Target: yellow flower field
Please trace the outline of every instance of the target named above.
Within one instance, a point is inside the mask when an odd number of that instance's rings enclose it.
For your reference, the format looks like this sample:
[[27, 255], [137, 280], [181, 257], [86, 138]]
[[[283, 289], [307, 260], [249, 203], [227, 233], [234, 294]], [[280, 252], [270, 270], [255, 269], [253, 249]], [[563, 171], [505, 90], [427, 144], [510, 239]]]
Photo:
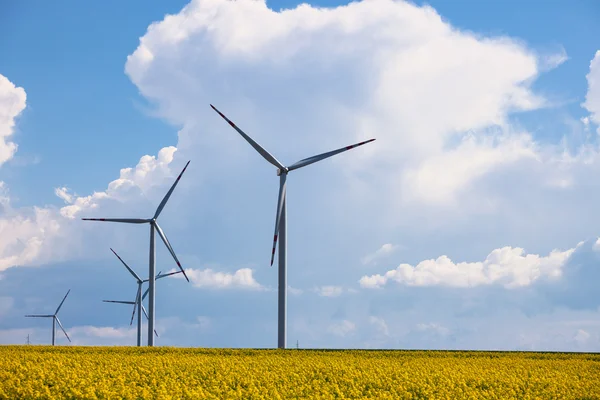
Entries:
[[338, 398], [412, 399], [600, 399], [600, 354], [583, 354], [492, 352], [399, 351], [257, 350], [101, 347], [0, 346], [0, 399], [202, 399], [268, 399], [301, 398], [331, 399]]

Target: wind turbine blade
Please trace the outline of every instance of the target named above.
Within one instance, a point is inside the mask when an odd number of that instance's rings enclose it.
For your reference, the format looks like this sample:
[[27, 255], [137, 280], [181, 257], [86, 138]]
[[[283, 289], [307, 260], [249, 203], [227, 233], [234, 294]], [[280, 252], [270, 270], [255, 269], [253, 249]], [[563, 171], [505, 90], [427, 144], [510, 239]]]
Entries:
[[67, 293], [64, 297], [60, 304], [56, 310], [55, 315], [58, 313], [63, 304], [67, 297], [70, 292], [70, 288]]
[[278, 237], [279, 227], [283, 206], [286, 196], [286, 180], [287, 174], [280, 174], [280, 184], [278, 200], [276, 216], [274, 236], [273, 243], [271, 259], [271, 267], [273, 264], [276, 247]]
[[25, 315], [25, 317], [34, 317], [41, 318], [54, 317], [54, 315]]
[[107, 218], [82, 218], [82, 220], [91, 221], [99, 221], [110, 222], [131, 223], [136, 224], [147, 223], [151, 221], [147, 219], [127, 219]]
[[[144, 306], [142, 304], [142, 309], [145, 316], [146, 316], [147, 320], [149, 320], [149, 317]], [[156, 337], [160, 337], [159, 336], [156, 330], [154, 328], [154, 333]]]
[[372, 139], [365, 141], [352, 145], [328, 152], [313, 156], [299, 161], [290, 166], [288, 169], [290, 171], [303, 167], [322, 160], [343, 152], [371, 142], [377, 139]]
[[160, 274], [154, 279], [159, 279], [173, 275], [183, 273], [180, 271], [175, 271], [177, 272], [173, 272], [165, 274]]
[[133, 311], [130, 323], [130, 327], [132, 325], [134, 318], [137, 306], [137, 304], [139, 297], [141, 293], [141, 284], [138, 288], [136, 298], [134, 304]]
[[224, 119], [228, 122], [230, 126], [234, 128], [247, 142], [271, 164], [282, 170], [285, 170], [285, 167], [272, 155], [251, 138], [239, 128], [230, 120], [222, 113], [211, 104], [210, 106]]
[[175, 253], [166, 236], [158, 224], [158, 223], [154, 222], [154, 226], [155, 226], [157, 232], [166, 246], [169, 251], [176, 262], [177, 265], [185, 277], [188, 282], [189, 282], [189, 278], [188, 278], [177, 257]]
[[69, 341], [70, 343], [71, 341], [71, 340], [68, 335], [66, 331], [62, 325], [58, 317], [55, 317], [61, 329]]
[[144, 306], [142, 304], [142, 310], [144, 314], [145, 315], [147, 320], [149, 320], [149, 317], [146, 310]]
[[106, 300], [101, 300], [104, 302], [111, 303], [128, 304], [136, 304], [135, 302], [129, 301], [122, 301]]
[[153, 218], [155, 219], [159, 216], [171, 195], [183, 174], [187, 168], [190, 162], [191, 161], [188, 161], [183, 169], [161, 202], [158, 207], [155, 213]]
[[142, 297], [142, 301], [145, 299], [149, 292], [149, 287], [144, 293]]
[[138, 282], [141, 281], [141, 278], [129, 267], [115, 251], [111, 248], [110, 249], [115, 255], [122, 263], [127, 269], [134, 277]]

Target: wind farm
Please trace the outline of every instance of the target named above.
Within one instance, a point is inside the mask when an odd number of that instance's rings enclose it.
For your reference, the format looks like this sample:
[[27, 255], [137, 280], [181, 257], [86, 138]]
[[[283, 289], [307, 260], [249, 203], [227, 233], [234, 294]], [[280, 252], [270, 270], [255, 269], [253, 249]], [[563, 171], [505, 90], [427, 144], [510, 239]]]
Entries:
[[101, 2], [2, 2], [0, 12], [0, 112], [0, 399], [92, 399], [375, 399], [380, 400], [555, 399], [600, 400], [600, 234], [596, 211], [600, 190], [600, 100], [600, 2], [476, 2], [381, 0], [286, 2], [279, 0], [184, 0], [164, 3], [133, 0]]
[[[81, 218], [85, 221], [93, 221], [110, 222], [134, 224], [149, 224], [150, 228], [149, 261], [148, 277], [149, 286], [148, 290], [149, 294], [149, 309], [148, 332], [148, 346], [154, 346], [155, 318], [155, 307], [156, 289], [155, 285], [156, 279], [155, 273], [156, 266], [155, 261], [156, 257], [155, 240], [155, 231], [159, 235], [175, 262], [180, 271], [189, 283], [189, 280], [165, 234], [158, 224], [157, 219], [160, 215], [190, 162], [189, 160], [175, 181], [158, 206], [152, 218], [147, 219], [137, 218]], [[141, 317], [138, 311], [138, 326], [141, 326]], [[138, 299], [138, 305], [141, 309], [141, 299]]]
[[[136, 280], [137, 286], [135, 301], [111, 300], [103, 300], [103, 302], [112, 303], [132, 305], [134, 306], [131, 318], [130, 325], [132, 324], [137, 310], [137, 346], [142, 346], [142, 313], [144, 314], [147, 320], [149, 320], [148, 314], [143, 304], [144, 299], [148, 293], [148, 291], [142, 294], [143, 283], [149, 282], [149, 279], [141, 279], [117, 253], [111, 248], [112, 253], [115, 255], [127, 270]], [[181, 273], [181, 271], [172, 272], [162, 275], [160, 271], [154, 280], [158, 280], [170, 276]], [[154, 328], [154, 335], [158, 338], [158, 334]]]

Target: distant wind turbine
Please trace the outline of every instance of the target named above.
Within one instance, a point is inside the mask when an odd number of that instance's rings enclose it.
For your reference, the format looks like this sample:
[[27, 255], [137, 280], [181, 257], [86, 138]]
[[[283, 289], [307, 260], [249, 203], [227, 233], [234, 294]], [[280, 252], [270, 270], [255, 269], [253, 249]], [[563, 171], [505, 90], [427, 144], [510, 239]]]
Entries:
[[57, 315], [60, 309], [65, 301], [67, 297], [70, 292], [70, 288], [59, 305], [54, 314], [50, 315], [25, 315], [25, 317], [42, 318], [53, 318], [52, 327], [52, 345], [55, 346], [56, 326], [57, 321], [61, 329], [69, 341], [71, 341], [67, 333], [61, 323]]
[[154, 334], [153, 336], [155, 321], [155, 258], [156, 254], [155, 247], [155, 239], [154, 232], [156, 231], [174, 259], [176, 263], [188, 282], [190, 282], [165, 234], [156, 221], [190, 162], [189, 160], [159, 205], [153, 217], [149, 219], [129, 218], [82, 218], [82, 220], [112, 222], [139, 224], [148, 223], [150, 226], [150, 242], [149, 265], [149, 312], [148, 335], [148, 346], [154, 346]]
[[273, 244], [271, 258], [271, 267], [273, 264], [277, 242], [279, 237], [278, 265], [279, 269], [278, 276], [278, 348], [286, 348], [286, 320], [287, 266], [286, 213], [286, 182], [287, 174], [292, 171], [306, 166], [354, 148], [371, 142], [377, 139], [372, 139], [351, 145], [335, 150], [303, 159], [295, 163], [288, 167], [285, 166], [245, 133], [222, 113], [211, 104], [212, 109], [215, 111], [251, 145], [260, 155], [277, 168], [277, 174], [280, 178], [280, 182], [274, 234]]
[[[142, 296], [142, 284], [149, 281], [149, 279], [142, 280], [122, 259], [112, 248], [110, 249], [137, 281], [138, 287], [135, 301], [127, 301], [105, 300], [102, 302], [125, 304], [134, 305], [133, 311], [130, 323], [131, 326], [136, 312], [136, 306], [138, 314], [137, 323], [137, 346], [141, 346], [142, 338], [142, 311], [149, 321], [149, 317], [143, 304], [143, 300], [146, 296]], [[161, 274], [161, 272], [154, 278], [157, 280], [172, 275], [181, 273], [181, 271], [177, 271], [166, 274]], [[155, 335], [158, 337], [156, 330], [154, 330]]]

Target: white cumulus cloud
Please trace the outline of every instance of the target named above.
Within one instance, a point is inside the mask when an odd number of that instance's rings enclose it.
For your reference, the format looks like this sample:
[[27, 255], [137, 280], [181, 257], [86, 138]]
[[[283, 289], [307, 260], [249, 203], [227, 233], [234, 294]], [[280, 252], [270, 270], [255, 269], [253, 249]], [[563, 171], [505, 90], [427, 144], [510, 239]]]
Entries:
[[[377, 142], [362, 149], [353, 158], [335, 161], [349, 167], [348, 171], [367, 168], [371, 173], [383, 173], [381, 179], [387, 181], [385, 190], [393, 199], [400, 190], [419, 200], [437, 202], [448, 201], [482, 176], [524, 158], [534, 157], [531, 137], [524, 133], [494, 141], [483, 134], [464, 143], [454, 143], [466, 132], [496, 125], [505, 126], [509, 112], [537, 109], [546, 102], [528, 87], [539, 73], [540, 57], [517, 41], [506, 37], [480, 37], [453, 27], [428, 6], [420, 7], [404, 1], [370, 0], [333, 8], [319, 8], [304, 4], [292, 9], [277, 11], [269, 9], [264, 1], [194, 0], [179, 13], [151, 25], [135, 52], [128, 57], [125, 71], [143, 94], [157, 103], [160, 115], [183, 126], [178, 147], [198, 144], [198, 126], [223, 128], [223, 124], [207, 105], [214, 104], [252, 132], [263, 132], [256, 138], [262, 143], [266, 134], [274, 145], [287, 143], [302, 151], [302, 143], [314, 143], [317, 139], [334, 145], [377, 136]], [[559, 61], [564, 54], [545, 56]], [[215, 139], [202, 140], [209, 148]], [[278, 134], [285, 123], [286, 136]]]
[[123, 202], [135, 200], [137, 199], [130, 193], [134, 190], [135, 195], [144, 194], [155, 186], [160, 186], [165, 183], [163, 179], [174, 174], [169, 167], [177, 150], [175, 146], [169, 146], [161, 149], [156, 157], [148, 155], [142, 157], [135, 168], [125, 168], [121, 169], [119, 178], [109, 183], [107, 189], [101, 192], [96, 192], [91, 195], [85, 196], [78, 196], [71, 193], [67, 187], [55, 188], [55, 194], [70, 205], [62, 207], [60, 210], [61, 215], [67, 218], [72, 219], [80, 215], [82, 211], [87, 211], [97, 209], [102, 200], [111, 199]]
[[507, 288], [521, 287], [530, 285], [537, 280], [544, 277], [551, 278], [561, 277], [561, 269], [569, 258], [576, 248], [564, 251], [554, 250], [547, 257], [534, 254], [526, 254], [523, 248], [507, 247], [493, 250], [483, 262], [463, 262], [455, 263], [448, 257], [444, 255], [437, 258], [422, 261], [415, 266], [407, 264], [401, 264], [396, 269], [389, 271], [382, 275], [378, 274], [363, 277], [358, 281], [363, 288], [380, 288], [391, 282], [409, 286], [437, 286], [460, 287], [473, 287], [483, 285], [500, 284]]
[[588, 90], [583, 107], [587, 109], [590, 113], [590, 119], [599, 126], [600, 124], [600, 50], [598, 50], [590, 63], [590, 70], [586, 77], [588, 84]]
[[17, 144], [8, 140], [14, 131], [15, 121], [16, 117], [26, 108], [26, 93], [24, 89], [16, 86], [7, 78], [0, 73], [0, 166], [12, 158], [17, 150]]

